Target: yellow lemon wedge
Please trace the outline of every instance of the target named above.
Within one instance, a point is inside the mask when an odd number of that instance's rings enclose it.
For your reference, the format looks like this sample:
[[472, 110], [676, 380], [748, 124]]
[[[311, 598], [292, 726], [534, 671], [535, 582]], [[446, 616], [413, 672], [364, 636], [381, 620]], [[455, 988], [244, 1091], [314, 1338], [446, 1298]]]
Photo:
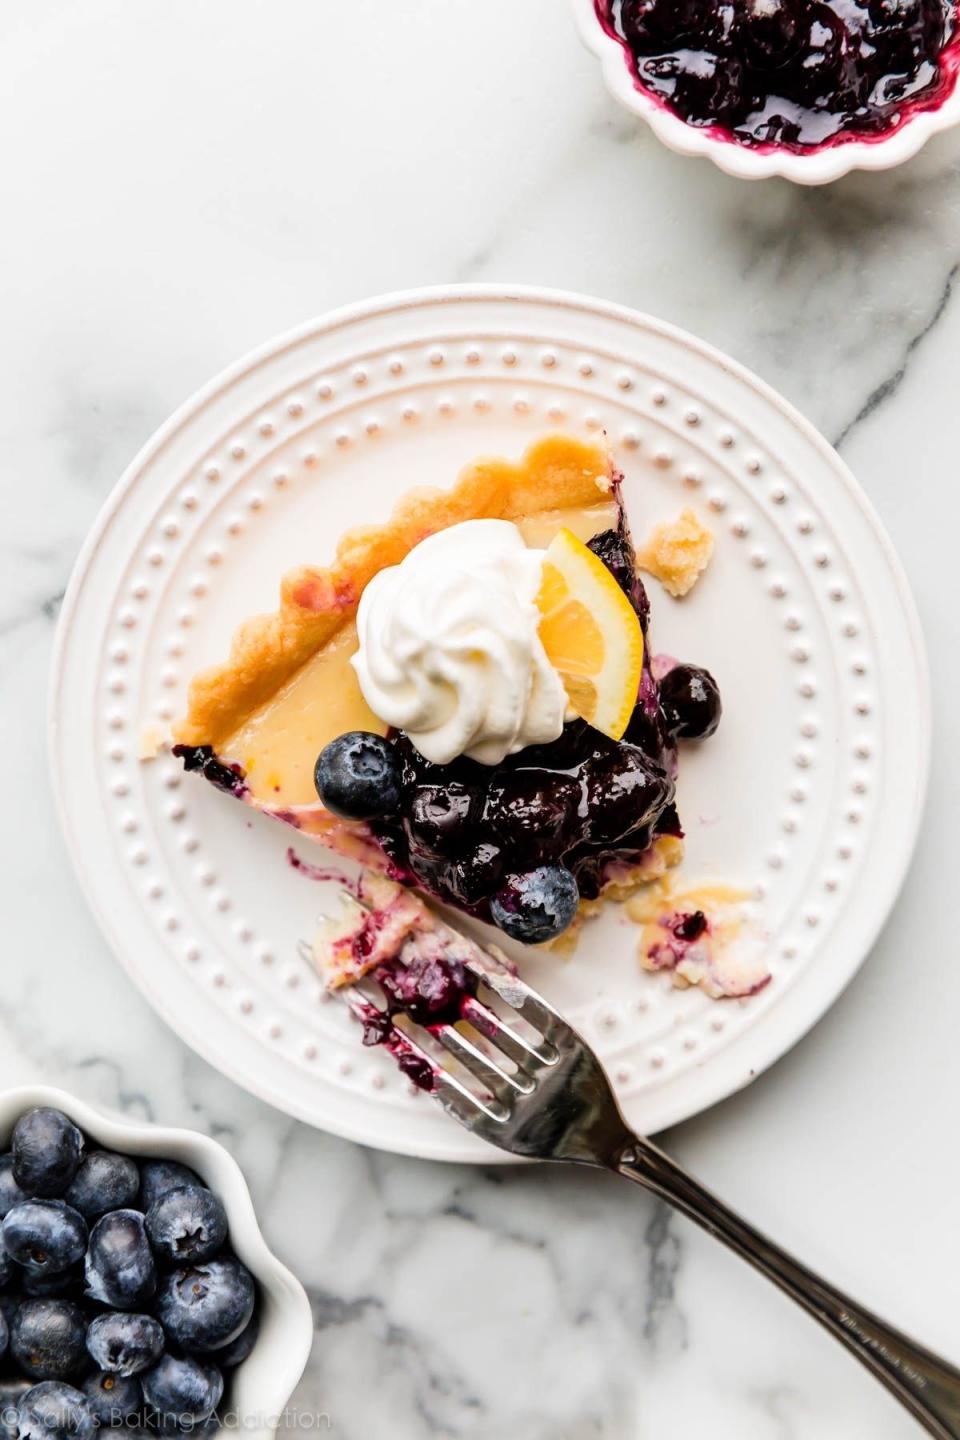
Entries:
[[621, 739], [637, 701], [643, 654], [643, 636], [638, 617], [610, 571], [598, 557], [568, 529], [560, 529], [546, 550], [537, 604], [542, 616], [538, 631], [549, 660], [561, 676], [572, 708], [588, 723], [612, 739]]

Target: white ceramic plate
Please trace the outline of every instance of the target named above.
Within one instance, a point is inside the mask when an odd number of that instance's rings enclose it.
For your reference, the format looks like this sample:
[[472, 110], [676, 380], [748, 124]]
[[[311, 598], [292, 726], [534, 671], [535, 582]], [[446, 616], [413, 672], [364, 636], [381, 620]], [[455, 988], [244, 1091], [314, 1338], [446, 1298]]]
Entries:
[[310, 844], [183, 773], [169, 755], [144, 764], [136, 758], [142, 724], [180, 713], [189, 675], [225, 652], [237, 621], [275, 604], [280, 574], [297, 562], [326, 560], [345, 526], [382, 516], [413, 483], [450, 484], [461, 466], [483, 452], [516, 455], [545, 432], [608, 433], [625, 476], [625, 498], [636, 536], [689, 503], [715, 528], [717, 551], [706, 577], [683, 604], [652, 588], [655, 647], [709, 666], [721, 681], [726, 715], [716, 738], [682, 754], [678, 804], [688, 832], [685, 877], [730, 882], [754, 892], [774, 981], [752, 1000], [718, 1003], [639, 971], [635, 929], [613, 909], [587, 927], [573, 960], [531, 956], [526, 971], [600, 1050], [630, 1121], [643, 1132], [667, 1127], [731, 1093], [784, 1053], [826, 1010], [859, 966], [892, 904], [912, 850], [926, 784], [929, 703], [922, 641], [906, 581], [871, 508], [836, 454], [781, 398], [733, 362], [681, 332], [626, 310], [566, 294], [480, 287], [393, 296], [332, 314], [272, 343], [213, 382], [173, 417], [140, 454], [111, 496], [80, 557], [63, 609], [51, 691], [51, 767], [68, 843], [91, 905], [124, 966], [175, 1030], [221, 1070], [292, 1115], [381, 1148], [455, 1160], [498, 1157], [405, 1083], [382, 1052], [365, 1050], [342, 1007], [323, 998], [296, 948], [325, 904], [324, 887], [287, 864], [288, 845], [309, 859]]

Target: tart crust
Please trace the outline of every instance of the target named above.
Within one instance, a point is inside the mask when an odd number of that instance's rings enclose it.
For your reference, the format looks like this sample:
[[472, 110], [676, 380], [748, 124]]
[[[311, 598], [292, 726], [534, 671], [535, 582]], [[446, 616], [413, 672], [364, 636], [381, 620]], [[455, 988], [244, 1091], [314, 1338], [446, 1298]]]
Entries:
[[425, 537], [468, 519], [485, 518], [519, 520], [529, 515], [595, 505], [613, 492], [614, 476], [607, 446], [554, 435], [534, 444], [516, 464], [500, 459], [483, 459], [467, 467], [449, 492], [428, 488], [413, 489], [400, 500], [386, 524], [351, 528], [340, 538], [334, 562], [327, 568], [304, 566], [290, 571], [282, 580], [279, 610], [249, 619], [235, 634], [228, 661], [200, 672], [190, 684], [187, 714], [174, 726], [174, 740], [187, 746], [208, 745], [219, 751], [243, 722], [283, 686], [355, 616], [362, 591], [373, 576], [386, 567], [396, 565]]

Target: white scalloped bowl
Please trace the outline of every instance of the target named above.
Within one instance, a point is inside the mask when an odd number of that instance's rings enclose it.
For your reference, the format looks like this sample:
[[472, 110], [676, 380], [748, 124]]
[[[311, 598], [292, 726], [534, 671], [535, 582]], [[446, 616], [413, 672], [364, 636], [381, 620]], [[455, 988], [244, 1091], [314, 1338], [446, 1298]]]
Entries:
[[231, 1428], [239, 1428], [252, 1440], [270, 1440], [276, 1431], [293, 1391], [305, 1368], [313, 1340], [312, 1314], [305, 1290], [292, 1273], [270, 1252], [259, 1227], [246, 1181], [237, 1163], [219, 1143], [199, 1132], [134, 1122], [95, 1107], [66, 1092], [52, 1087], [30, 1085], [0, 1092], [0, 1148], [6, 1149], [15, 1120], [33, 1106], [50, 1106], [64, 1111], [85, 1133], [105, 1147], [137, 1156], [177, 1160], [193, 1168], [222, 1199], [228, 1215], [231, 1245], [258, 1282], [260, 1299], [261, 1331], [249, 1358], [231, 1374], [225, 1398]]
[[605, 30], [597, 14], [594, 0], [572, 0], [575, 18], [584, 44], [599, 59], [608, 90], [623, 106], [646, 121], [661, 142], [676, 153], [707, 158], [725, 173], [741, 179], [763, 179], [777, 176], [805, 186], [828, 184], [855, 170], [877, 171], [892, 168], [912, 158], [932, 135], [952, 127], [960, 121], [960, 80], [938, 107], [916, 113], [898, 129], [874, 141], [847, 141], [806, 155], [782, 149], [760, 151], [687, 124], [634, 82], [622, 44]]

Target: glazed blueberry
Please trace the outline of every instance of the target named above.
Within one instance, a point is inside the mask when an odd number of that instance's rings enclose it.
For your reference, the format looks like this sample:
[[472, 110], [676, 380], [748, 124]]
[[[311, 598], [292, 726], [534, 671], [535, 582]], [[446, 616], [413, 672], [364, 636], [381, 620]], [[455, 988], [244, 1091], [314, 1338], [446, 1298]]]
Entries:
[[62, 1112], [48, 1107], [38, 1107], [27, 1112], [16, 1122], [12, 1137], [13, 1177], [22, 1190], [31, 1196], [51, 1197], [62, 1196], [72, 1181], [80, 1163], [83, 1145], [82, 1133]]
[[87, 1226], [82, 1216], [62, 1200], [34, 1199], [24, 1201], [12, 1208], [3, 1220], [0, 1232], [5, 1250], [17, 1263], [29, 1271], [46, 1273], [64, 1271], [83, 1257], [87, 1247]]
[[147, 1234], [157, 1259], [179, 1265], [199, 1263], [212, 1258], [220, 1250], [227, 1236], [228, 1226], [225, 1209], [218, 1197], [205, 1187], [188, 1186], [169, 1192], [152, 1206], [145, 1217]]
[[239, 797], [245, 794], [247, 789], [244, 772], [239, 765], [226, 764], [218, 759], [211, 745], [190, 746], [177, 744], [172, 747], [172, 754], [183, 761], [184, 770], [188, 772], [199, 771], [207, 781], [225, 792]]
[[712, 675], [705, 669], [691, 665], [676, 665], [660, 680], [660, 706], [671, 734], [683, 739], [704, 739], [714, 734], [719, 725], [722, 709], [719, 689]]
[[66, 1201], [88, 1221], [92, 1221], [112, 1210], [136, 1206], [140, 1186], [140, 1173], [136, 1162], [129, 1157], [102, 1150], [95, 1150], [86, 1154], [65, 1196]]
[[141, 1162], [140, 1169], [141, 1179], [139, 1208], [146, 1212], [164, 1196], [172, 1190], [186, 1186], [202, 1186], [203, 1182], [193, 1170], [179, 1162], [153, 1159]]
[[66, 1380], [75, 1376], [82, 1370], [86, 1360], [86, 1320], [79, 1307], [68, 1300], [50, 1299], [27, 1299], [20, 1305], [10, 1331], [10, 1351], [20, 1371], [36, 1380]]
[[546, 865], [524, 874], [509, 876], [505, 886], [498, 891], [491, 901], [491, 915], [495, 924], [509, 936], [526, 944], [536, 944], [551, 940], [568, 928], [576, 914], [579, 903], [578, 884], [572, 873], [560, 865]]
[[142, 1406], [142, 1394], [139, 1379], [125, 1378], [113, 1373], [97, 1372], [83, 1382], [82, 1389], [100, 1426], [105, 1427], [118, 1427], [138, 1413]]
[[237, 1259], [225, 1257], [187, 1268], [175, 1270], [162, 1278], [155, 1307], [157, 1316], [172, 1339], [185, 1350], [207, 1352], [229, 1344], [248, 1324], [254, 1310], [255, 1294], [252, 1276]]
[[642, 827], [648, 827], [673, 796], [673, 784], [662, 771], [650, 764], [642, 751], [630, 745], [622, 744], [608, 754], [591, 759], [585, 768], [585, 781], [590, 839], [611, 844]]
[[638, 614], [642, 628], [646, 630], [649, 620], [649, 600], [644, 586], [636, 571], [635, 554], [630, 538], [625, 529], [621, 527], [602, 532], [588, 541], [588, 548], [602, 560], [630, 600]]
[[578, 814], [581, 798], [581, 785], [573, 777], [539, 770], [520, 770], [501, 777], [490, 786], [484, 810], [484, 824], [495, 840], [510, 856], [511, 864], [519, 867], [542, 858], [551, 858], [560, 855], [573, 838], [578, 825]]
[[95, 1317], [86, 1331], [86, 1349], [98, 1368], [126, 1378], [137, 1375], [156, 1363], [164, 1349], [164, 1334], [160, 1323], [150, 1315], [122, 1312], [111, 1312]]
[[809, 37], [809, 24], [804, 13], [805, 7], [801, 0], [748, 0], [739, 15], [740, 43], [745, 58], [759, 70], [772, 71], [786, 64]]
[[142, 1383], [143, 1393], [149, 1405], [163, 1417], [175, 1421], [184, 1428], [204, 1420], [215, 1411], [223, 1392], [223, 1377], [215, 1365], [204, 1365], [192, 1358], [165, 1355], [156, 1366], [145, 1373]]
[[59, 1381], [44, 1381], [33, 1386], [22, 1396], [18, 1408], [17, 1433], [20, 1440], [92, 1440], [97, 1428], [96, 1416], [85, 1395], [73, 1386]]
[[20, 1187], [15, 1180], [13, 1172], [13, 1157], [10, 1152], [0, 1157], [0, 1220], [4, 1217], [13, 1206], [28, 1198], [27, 1194]]
[[116, 1309], [139, 1310], [155, 1294], [157, 1281], [155, 1261], [148, 1241], [143, 1214], [130, 1208], [111, 1212], [100, 1219], [91, 1231], [85, 1266], [87, 1295]]
[[671, 926], [673, 932], [679, 939], [689, 942], [695, 942], [708, 928], [708, 921], [703, 911], [697, 909], [696, 911], [679, 915], [673, 922]]
[[17, 1440], [17, 1412], [21, 1399], [33, 1387], [34, 1382], [24, 1377], [0, 1378], [0, 1440]]
[[416, 787], [409, 802], [408, 830], [411, 844], [421, 850], [439, 856], [456, 856], [469, 847], [471, 829], [480, 808], [480, 800], [476, 791], [457, 781], [451, 781], [442, 785], [421, 785]]
[[338, 737], [325, 746], [318, 758], [315, 769], [315, 785], [321, 801], [331, 813], [340, 817], [363, 820], [395, 812], [400, 802], [401, 769], [394, 747], [383, 737], [372, 732], [352, 731]]
[[449, 877], [449, 884], [454, 896], [464, 904], [472, 906], [493, 892], [498, 886], [504, 871], [503, 855], [499, 846], [486, 840], [476, 844], [468, 855], [456, 863]]
[[236, 1367], [248, 1358], [259, 1336], [260, 1326], [259, 1312], [255, 1312], [248, 1324], [233, 1341], [217, 1350], [215, 1357], [218, 1366], [221, 1370]]

